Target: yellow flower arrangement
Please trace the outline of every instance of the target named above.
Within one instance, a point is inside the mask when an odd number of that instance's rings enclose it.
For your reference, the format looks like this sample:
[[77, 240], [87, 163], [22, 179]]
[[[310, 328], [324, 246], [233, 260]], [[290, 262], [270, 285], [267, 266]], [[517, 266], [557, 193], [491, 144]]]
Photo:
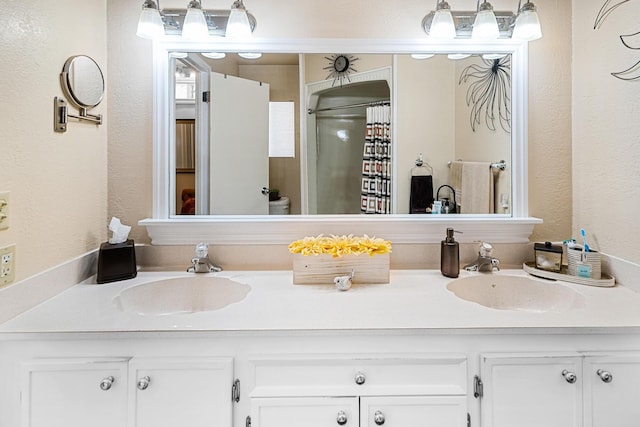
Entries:
[[347, 235], [337, 236], [334, 235], [328, 236], [321, 235], [314, 237], [306, 237], [300, 240], [296, 240], [289, 245], [289, 252], [296, 254], [300, 254], [305, 256], [327, 254], [331, 255], [335, 258], [352, 254], [356, 255], [363, 254], [373, 255], [390, 253], [392, 248], [391, 242], [376, 237]]

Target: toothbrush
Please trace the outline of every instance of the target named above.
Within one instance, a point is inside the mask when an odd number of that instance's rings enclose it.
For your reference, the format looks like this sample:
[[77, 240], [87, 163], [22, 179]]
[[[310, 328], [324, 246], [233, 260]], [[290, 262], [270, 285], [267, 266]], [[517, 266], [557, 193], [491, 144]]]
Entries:
[[580, 232], [583, 240], [584, 250], [584, 251], [589, 252], [590, 252], [590, 249], [587, 243], [586, 238], [586, 234], [584, 229], [582, 228], [581, 227]]

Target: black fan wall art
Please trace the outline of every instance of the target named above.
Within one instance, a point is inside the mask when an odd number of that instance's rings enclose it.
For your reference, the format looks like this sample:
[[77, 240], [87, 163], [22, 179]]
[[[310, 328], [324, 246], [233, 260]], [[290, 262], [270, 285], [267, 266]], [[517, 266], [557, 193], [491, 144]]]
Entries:
[[[594, 25], [594, 30], [599, 29], [608, 16], [616, 9], [631, 0], [613, 1], [615, 0], [607, 0], [598, 12]], [[619, 79], [629, 81], [640, 79], [640, 59], [634, 65], [624, 70], [617, 72], [612, 72], [611, 75]], [[632, 34], [624, 35], [619, 36], [622, 43], [626, 48], [634, 50], [640, 50], [640, 31]]]
[[483, 121], [490, 130], [496, 131], [496, 120], [505, 132], [509, 133], [511, 129], [511, 56], [507, 55], [497, 59], [482, 59], [482, 64], [473, 64], [464, 68], [459, 79], [459, 86], [470, 81], [466, 96], [467, 105], [471, 107], [470, 120], [471, 127], [474, 132]]

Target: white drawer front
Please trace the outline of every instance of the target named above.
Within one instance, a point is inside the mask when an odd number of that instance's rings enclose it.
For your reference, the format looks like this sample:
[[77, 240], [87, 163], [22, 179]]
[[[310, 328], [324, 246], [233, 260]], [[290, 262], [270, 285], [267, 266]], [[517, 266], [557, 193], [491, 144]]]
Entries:
[[466, 356], [461, 355], [375, 356], [306, 356], [297, 355], [293, 356], [254, 357], [250, 359], [253, 369], [255, 387], [250, 396], [322, 396], [403, 395], [465, 395], [467, 388], [467, 365]]

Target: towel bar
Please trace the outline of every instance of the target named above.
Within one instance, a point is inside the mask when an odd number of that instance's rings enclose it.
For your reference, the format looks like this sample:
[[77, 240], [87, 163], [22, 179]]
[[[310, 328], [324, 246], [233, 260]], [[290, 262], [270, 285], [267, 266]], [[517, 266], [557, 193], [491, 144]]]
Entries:
[[[502, 160], [498, 162], [494, 162], [490, 164], [490, 168], [499, 170], [504, 171], [506, 168], [506, 162], [503, 160]], [[451, 167], [452, 161], [449, 161], [447, 164], [448, 167]], [[461, 161], [460, 159], [457, 161]]]

